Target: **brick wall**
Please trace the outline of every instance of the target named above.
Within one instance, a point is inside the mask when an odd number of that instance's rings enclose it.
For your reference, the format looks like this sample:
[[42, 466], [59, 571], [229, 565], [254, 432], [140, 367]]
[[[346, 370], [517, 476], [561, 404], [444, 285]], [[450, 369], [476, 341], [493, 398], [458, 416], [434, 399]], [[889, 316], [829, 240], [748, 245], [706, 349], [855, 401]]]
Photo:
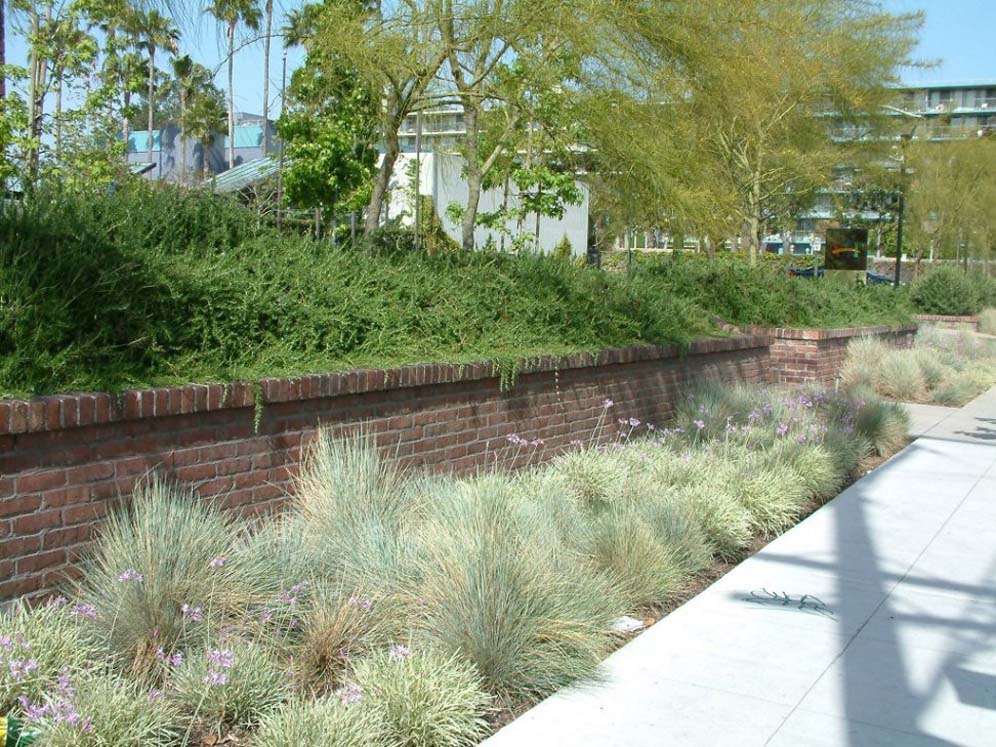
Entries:
[[957, 316], [935, 315], [918, 315], [914, 318], [919, 322], [947, 329], [964, 330], [974, 332], [978, 332], [979, 318], [976, 316]]
[[796, 384], [813, 382], [831, 386], [839, 376], [847, 356], [847, 346], [852, 339], [863, 336], [875, 336], [889, 344], [898, 347], [911, 347], [917, 325], [898, 327], [871, 327], [822, 330], [809, 329], [751, 328], [751, 333], [768, 335], [772, 338], [770, 380], [775, 383]]
[[[376, 435], [379, 445], [409, 465], [465, 473], [496, 462], [515, 467], [548, 458], [576, 439], [588, 439], [605, 412], [602, 402], [609, 397], [616, 403], [607, 415], [611, 427], [620, 416], [658, 423], [670, 417], [678, 391], [701, 378], [763, 382], [767, 377], [770, 339], [761, 335], [699, 341], [684, 358], [668, 348], [642, 346], [525, 362], [513, 387], [502, 392], [492, 364], [408, 366], [390, 370], [365, 370], [292, 379], [267, 379], [258, 384], [198, 385], [110, 394], [59, 395], [24, 401], [0, 401], [0, 600], [50, 591], [66, 576], [77, 573], [76, 564], [104, 515], [129, 495], [136, 481], [151, 471], [193, 485], [201, 496], [216, 498], [223, 506], [250, 515], [278, 509], [288, 490], [303, 444], [320, 423], [342, 433], [361, 424]], [[514, 433], [543, 445], [511, 447], [506, 437]]]

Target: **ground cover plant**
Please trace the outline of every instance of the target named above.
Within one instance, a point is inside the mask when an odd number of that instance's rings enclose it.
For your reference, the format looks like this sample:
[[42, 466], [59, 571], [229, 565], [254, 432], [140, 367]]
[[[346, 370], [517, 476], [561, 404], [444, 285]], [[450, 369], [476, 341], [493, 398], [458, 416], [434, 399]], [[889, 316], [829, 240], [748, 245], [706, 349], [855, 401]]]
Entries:
[[797, 258], [793, 261], [763, 261], [751, 266], [735, 255], [720, 254], [710, 260], [701, 255], [676, 253], [671, 255], [642, 255], [635, 264], [636, 274], [647, 284], [671, 295], [686, 299], [726, 322], [736, 325], [753, 325], [798, 328], [809, 327], [847, 327], [886, 324], [901, 324], [909, 322], [914, 311], [906, 288], [896, 290], [890, 286], [851, 286], [803, 277], [789, 277], [788, 267], [802, 267], [813, 264], [812, 258]]
[[996, 384], [996, 341], [966, 331], [958, 332], [923, 324], [911, 349], [894, 349], [873, 338], [861, 338], [853, 341], [848, 347], [848, 357], [842, 372], [842, 381], [846, 386], [865, 389], [892, 400], [955, 406], [962, 406]]
[[[598, 676], [599, 661], [625, 638], [612, 630], [619, 616], [658, 617], [721, 564], [736, 561], [831, 496], [875, 454], [887, 455], [902, 445], [907, 423], [901, 407], [867, 396], [706, 385], [681, 402], [676, 420], [665, 427], [615, 417], [609, 400], [593, 437], [537, 467], [516, 473], [487, 472], [467, 479], [407, 474], [379, 457], [369, 438], [317, 436], [307, 451], [288, 511], [260, 527], [252, 527], [174, 486], [152, 480], [102, 531], [85, 574], [64, 596], [33, 609], [21, 604], [0, 620], [0, 705], [42, 732], [44, 744], [113, 747], [182, 747], [219, 741], [256, 747], [293, 745], [451, 747], [476, 744], [497, 723], [571, 682]], [[508, 449], [543, 448], [512, 435]]]
[[45, 188], [18, 202], [0, 202], [0, 396], [237, 380], [419, 362], [463, 362], [488, 359], [508, 364], [531, 355], [565, 353], [638, 343], [686, 345], [693, 337], [720, 333], [718, 321], [785, 326], [848, 326], [909, 320], [906, 298], [874, 289], [829, 289], [765, 265], [753, 269], [743, 260], [639, 262], [634, 273], [606, 272], [553, 257], [453, 251], [430, 255], [394, 242], [338, 247], [259, 224], [258, 215], [218, 196], [161, 185], [124, 182], [113, 191], [63, 193]]
[[911, 291], [912, 300], [918, 311], [928, 314], [951, 315], [973, 315], [996, 303], [996, 280], [985, 271], [969, 273], [959, 267], [939, 267], [928, 272], [914, 282]]

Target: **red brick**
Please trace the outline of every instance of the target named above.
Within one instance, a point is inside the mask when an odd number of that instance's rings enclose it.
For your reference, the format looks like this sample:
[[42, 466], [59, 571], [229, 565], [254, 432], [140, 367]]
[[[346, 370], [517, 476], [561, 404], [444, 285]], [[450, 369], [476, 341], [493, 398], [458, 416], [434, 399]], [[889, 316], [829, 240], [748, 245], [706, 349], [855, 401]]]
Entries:
[[13, 533], [22, 535], [35, 533], [43, 529], [58, 525], [62, 517], [60, 510], [46, 510], [16, 517], [11, 522]]
[[15, 489], [17, 493], [27, 493], [46, 490], [58, 487], [65, 486], [67, 479], [66, 471], [57, 469], [48, 471], [30, 473], [19, 476], [16, 481], [16, 485]]
[[16, 573], [20, 575], [39, 571], [63, 564], [66, 559], [66, 554], [65, 550], [60, 548], [31, 555], [17, 559], [16, 564]]
[[22, 494], [0, 500], [0, 517], [4, 517], [25, 514], [36, 510], [41, 507], [42, 500], [41, 496], [37, 494], [32, 494], [24, 495]]

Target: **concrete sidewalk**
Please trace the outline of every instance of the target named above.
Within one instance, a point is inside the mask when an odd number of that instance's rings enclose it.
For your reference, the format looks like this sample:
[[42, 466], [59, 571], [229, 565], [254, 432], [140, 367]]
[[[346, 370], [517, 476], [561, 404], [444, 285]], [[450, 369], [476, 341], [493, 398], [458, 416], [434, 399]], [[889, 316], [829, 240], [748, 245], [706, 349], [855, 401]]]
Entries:
[[602, 682], [570, 689], [551, 697], [485, 742], [488, 747], [624, 745], [631, 746], [694, 745], [862, 747], [866, 746], [996, 745], [996, 388], [961, 410], [920, 411], [915, 419], [918, 441], [607, 659]]

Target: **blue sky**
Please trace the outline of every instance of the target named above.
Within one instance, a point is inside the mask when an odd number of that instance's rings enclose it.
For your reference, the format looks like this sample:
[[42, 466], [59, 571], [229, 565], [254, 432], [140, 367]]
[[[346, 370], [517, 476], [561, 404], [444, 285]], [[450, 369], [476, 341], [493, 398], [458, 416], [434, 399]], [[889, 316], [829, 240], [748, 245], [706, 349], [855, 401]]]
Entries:
[[[905, 81], [914, 82], [987, 79], [996, 81], [996, 46], [993, 35], [996, 25], [996, 0], [884, 0], [885, 7], [895, 12], [926, 11], [926, 19], [917, 56], [925, 60], [939, 60], [938, 66], [926, 69], [911, 68], [901, 72]], [[257, 113], [262, 111], [262, 87], [263, 51], [260, 42], [244, 49], [237, 55], [235, 69], [236, 109]], [[223, 57], [223, 42], [215, 24], [210, 18], [193, 16], [183, 23], [184, 33], [183, 50], [213, 69]], [[271, 51], [270, 91], [271, 109], [275, 115], [279, 110], [281, 67], [281, 41], [276, 38]], [[25, 54], [23, 42], [12, 34], [8, 34], [8, 55], [11, 63], [22, 62]], [[288, 71], [300, 63], [303, 55], [298, 51], [290, 51], [288, 59]], [[218, 70], [217, 83], [224, 88], [226, 84], [226, 72], [223, 67]], [[282, 0], [284, 8], [297, 7], [301, 0]], [[281, 0], [276, 0], [276, 7], [281, 8]], [[275, 20], [275, 27], [283, 24]]]

